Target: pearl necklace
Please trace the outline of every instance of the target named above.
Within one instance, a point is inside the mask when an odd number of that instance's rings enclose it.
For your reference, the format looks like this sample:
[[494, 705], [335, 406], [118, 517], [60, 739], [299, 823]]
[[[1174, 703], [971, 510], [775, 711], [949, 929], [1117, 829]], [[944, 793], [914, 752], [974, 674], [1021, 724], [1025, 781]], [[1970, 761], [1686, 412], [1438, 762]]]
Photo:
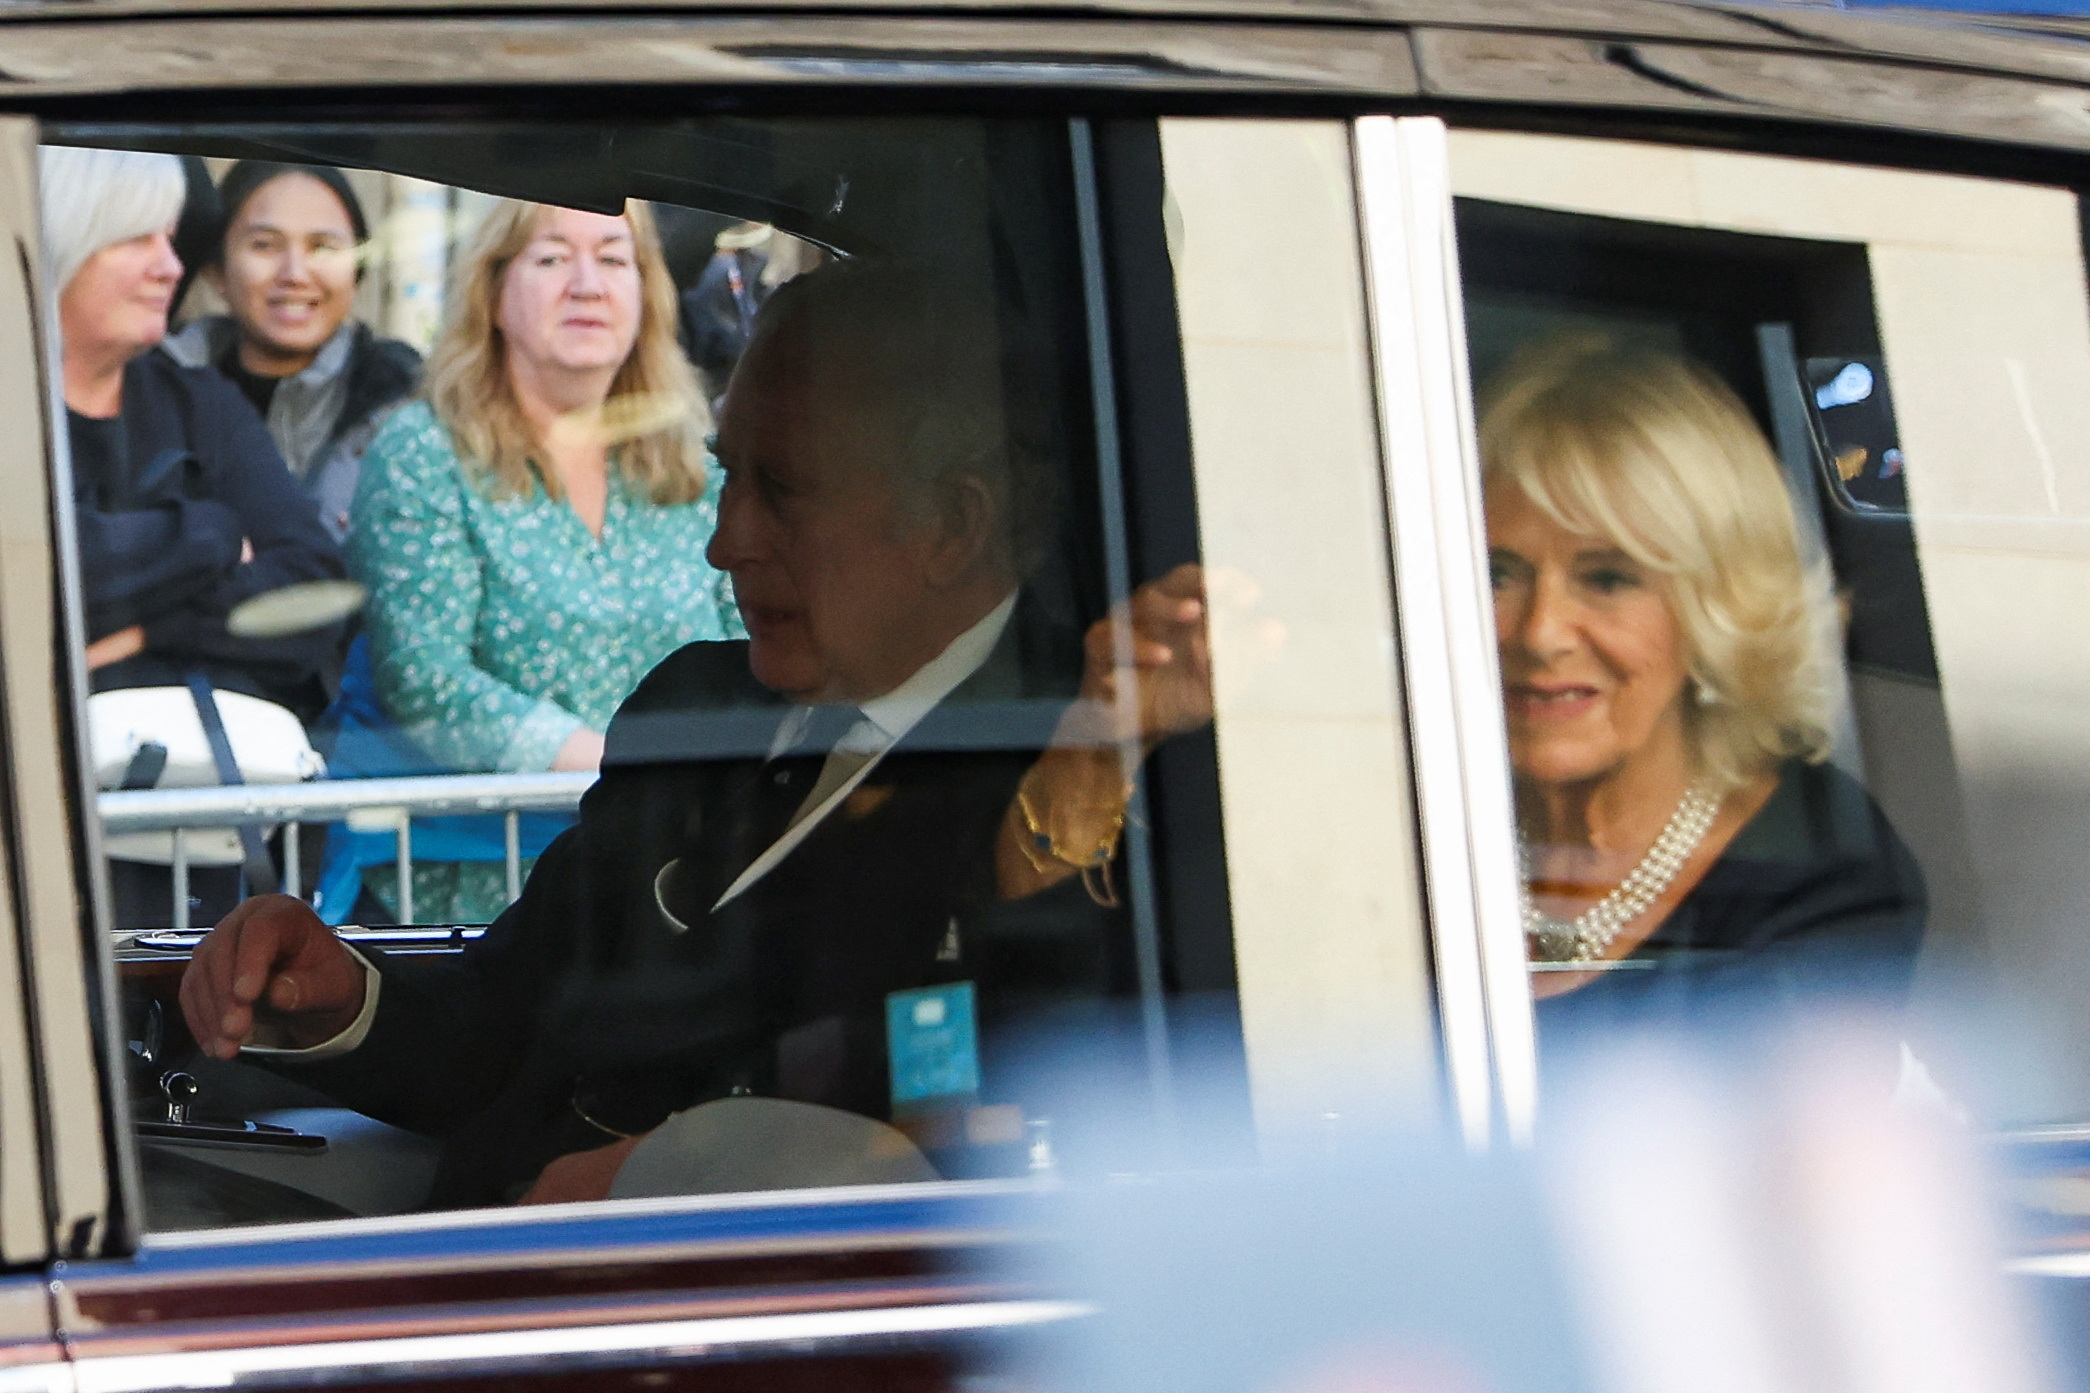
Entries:
[[1536, 961], [1585, 962], [1600, 959], [1623, 930], [1642, 915], [1666, 891], [1709, 830], [1723, 800], [1708, 780], [1700, 780], [1685, 791], [1668, 823], [1633, 871], [1601, 901], [1570, 921], [1546, 915], [1533, 901], [1530, 892], [1530, 852], [1519, 839], [1523, 874], [1523, 924], [1534, 941]]

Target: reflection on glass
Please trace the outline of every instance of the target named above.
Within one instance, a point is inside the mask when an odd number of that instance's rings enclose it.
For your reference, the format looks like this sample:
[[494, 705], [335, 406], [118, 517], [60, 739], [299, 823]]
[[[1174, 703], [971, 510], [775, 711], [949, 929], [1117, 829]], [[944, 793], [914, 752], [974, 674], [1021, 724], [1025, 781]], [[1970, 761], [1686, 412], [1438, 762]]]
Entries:
[[[121, 973], [152, 1220], [162, 1227], [515, 1202], [1146, 1166], [1175, 1146], [1169, 1059], [1240, 1065], [1225, 910], [1176, 925], [1156, 903], [1152, 846], [1218, 865], [1203, 571], [1193, 550], [1158, 560], [1133, 550], [1130, 530], [1167, 509], [1169, 536], [1197, 536], [1184, 462], [1117, 499], [1098, 465], [1065, 125], [1055, 122], [807, 122], [644, 127], [645, 170], [626, 169], [587, 131], [343, 137], [344, 157], [468, 181], [490, 160], [543, 202], [488, 200], [441, 182], [442, 237], [463, 239], [425, 366], [410, 396], [358, 421], [359, 478], [341, 551], [370, 598], [353, 623], [318, 636], [339, 696], [283, 718], [326, 754], [281, 790], [139, 786], [104, 795], [112, 831], [148, 826], [174, 850], [147, 908], [162, 924], [170, 897], [211, 933], [123, 940]], [[289, 344], [287, 284], [325, 262], [314, 304], [343, 311], [350, 217], [338, 169], [248, 169], [229, 324], [204, 322], [194, 373], [266, 452], [239, 314]], [[193, 905], [182, 843], [226, 855], [224, 900], [283, 881], [291, 893]], [[327, 535], [283, 458], [269, 454], [283, 518]], [[227, 796], [278, 800], [269, 821], [204, 841], [227, 818]], [[1170, 750], [1171, 796], [1140, 812], [1147, 755]], [[1207, 1086], [1221, 1131], [1246, 1118], [1232, 1073]], [[173, 156], [143, 155], [169, 208], [181, 199]], [[1177, 958], [1202, 964], [1194, 1004], [1171, 977]], [[276, 597], [276, 615], [317, 612], [311, 589]], [[636, 185], [705, 200], [689, 208], [627, 196]], [[374, 219], [382, 268], [406, 225]], [[293, 400], [296, 374], [274, 386], [267, 410]], [[224, 725], [253, 724], [227, 695]]]
[[1865, 360], [1839, 357], [1808, 359], [1804, 372], [1813, 387], [1814, 418], [1835, 472], [1831, 496], [1844, 506], [1862, 512], [1906, 513], [1909, 506], [1904, 454], [1901, 448], [1883, 373]]
[[[1828, 760], [1832, 608], [1823, 578], [1804, 567], [1791, 501], [1770, 448], [1736, 396], [1710, 373], [1672, 355], [1616, 349], [1600, 338], [1572, 338], [1527, 347], [1489, 385], [1480, 432], [1497, 628], [1526, 881], [1526, 925], [1534, 959], [1570, 968], [1534, 975], [1542, 1022], [1630, 1019], [1687, 1026], [1711, 1006], [1854, 995], [1891, 1005], [1904, 995], [1924, 925], [1925, 897], [1917, 865], [1863, 787]], [[1647, 965], [1636, 971], [1596, 971], [1628, 958]]]

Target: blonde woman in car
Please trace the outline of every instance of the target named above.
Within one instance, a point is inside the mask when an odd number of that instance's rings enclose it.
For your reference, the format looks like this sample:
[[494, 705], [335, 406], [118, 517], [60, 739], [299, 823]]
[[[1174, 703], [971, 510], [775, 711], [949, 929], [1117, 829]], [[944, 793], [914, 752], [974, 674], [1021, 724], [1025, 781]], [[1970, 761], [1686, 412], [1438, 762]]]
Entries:
[[[1712, 374], [1675, 357], [1617, 350], [1601, 340], [1574, 339], [1528, 349], [1489, 386], [1480, 430], [1494, 605], [1525, 878], [1525, 924], [1536, 971], [1542, 1025], [1627, 1020], [1692, 1026], [1724, 1006], [1829, 998], [1891, 1005], [1904, 995], [1925, 917], [1925, 892], [1914, 860], [1863, 787], [1827, 760], [1833, 609], [1825, 577], [1804, 564], [1793, 505], [1777, 462], [1741, 402]], [[1632, 970], [1601, 970], [1630, 956]]]
[[[490, 209], [459, 260], [444, 328], [427, 361], [423, 398], [397, 411], [369, 448], [356, 505], [350, 563], [372, 593], [369, 620], [377, 692], [389, 716], [425, 753], [450, 770], [515, 772], [596, 768], [609, 715], [658, 661], [688, 641], [744, 636], [726, 578], [703, 559], [717, 516], [718, 475], [706, 465], [707, 408], [676, 338], [676, 298], [650, 214], [636, 202], [619, 215], [507, 202]], [[498, 862], [416, 865], [415, 917], [429, 921], [484, 922], [506, 902], [504, 869]], [[392, 877], [372, 869], [365, 883], [383, 895]]]

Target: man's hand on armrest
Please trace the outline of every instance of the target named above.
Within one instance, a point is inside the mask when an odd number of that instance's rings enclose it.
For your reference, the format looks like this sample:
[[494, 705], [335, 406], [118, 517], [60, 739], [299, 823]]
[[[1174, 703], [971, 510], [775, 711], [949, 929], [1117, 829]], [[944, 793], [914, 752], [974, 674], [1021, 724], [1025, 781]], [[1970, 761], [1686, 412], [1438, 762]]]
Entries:
[[255, 1040], [257, 1027], [268, 1027], [289, 1048], [311, 1048], [332, 1040], [355, 1023], [363, 1008], [367, 988], [365, 967], [305, 903], [283, 894], [251, 898], [234, 909], [197, 947], [181, 985], [181, 1003], [192, 1034], [205, 1054], [227, 1061]]

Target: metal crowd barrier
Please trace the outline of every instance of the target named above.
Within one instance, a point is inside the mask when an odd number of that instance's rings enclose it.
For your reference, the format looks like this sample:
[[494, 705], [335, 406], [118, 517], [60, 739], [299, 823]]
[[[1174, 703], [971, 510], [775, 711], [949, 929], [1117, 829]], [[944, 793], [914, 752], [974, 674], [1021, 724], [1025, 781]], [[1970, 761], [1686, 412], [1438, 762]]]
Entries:
[[155, 831], [172, 832], [173, 908], [175, 930], [189, 928], [187, 832], [283, 824], [283, 880], [287, 893], [302, 894], [302, 870], [298, 831], [302, 823], [345, 821], [358, 831], [392, 830], [397, 839], [397, 889], [400, 921], [413, 923], [411, 820], [417, 817], [498, 813], [504, 815], [507, 892], [511, 901], [521, 893], [520, 813], [572, 811], [598, 776], [592, 772], [571, 773], [485, 774], [102, 792], [96, 802], [107, 834]]

